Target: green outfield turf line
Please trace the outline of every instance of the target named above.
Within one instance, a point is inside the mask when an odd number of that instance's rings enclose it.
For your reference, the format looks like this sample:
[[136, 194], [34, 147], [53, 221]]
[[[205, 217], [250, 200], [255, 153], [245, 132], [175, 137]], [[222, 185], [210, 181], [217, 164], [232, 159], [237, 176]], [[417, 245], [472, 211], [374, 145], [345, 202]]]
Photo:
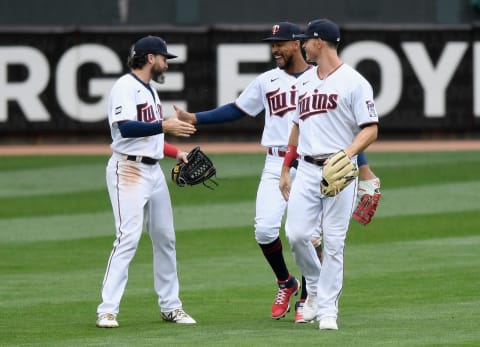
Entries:
[[108, 156], [102, 155], [24, 155], [20, 155], [18, 156], [0, 156], [1, 159], [0, 164], [0, 173], [11, 171], [27, 170], [32, 169], [37, 170], [47, 168], [61, 168], [67, 166], [99, 165], [106, 163]]
[[106, 189], [105, 170], [105, 165], [99, 164], [81, 165], [41, 168], [35, 169], [36, 168], [18, 170], [0, 171], [0, 182], [10, 182], [0, 192], [0, 197], [8, 197], [58, 194], [65, 193], [87, 191], [102, 189]]
[[[0, 216], [10, 216], [10, 218], [0, 218], [0, 241], [29, 241], [47, 239], [69, 239], [113, 234], [113, 219], [106, 192], [84, 192], [80, 194], [47, 196], [44, 200], [39, 196], [17, 198], [8, 200], [3, 198], [5, 205], [0, 211]], [[405, 216], [412, 223], [419, 219], [421, 224], [423, 216], [435, 214], [449, 214], [453, 212], [478, 214], [480, 210], [480, 201], [477, 196], [480, 189], [480, 182], [467, 182], [406, 188], [385, 189], [373, 224], [381, 223], [385, 217]], [[193, 188], [194, 194], [183, 194], [191, 188], [172, 188], [176, 195], [173, 200], [176, 231], [190, 230], [200, 226], [201, 229], [243, 226], [253, 228], [255, 205], [253, 198], [247, 199], [255, 190], [256, 181], [252, 178], [248, 194], [245, 189], [234, 196], [232, 186], [224, 188], [231, 193], [218, 195], [200, 187]], [[185, 204], [178, 204], [189, 196], [192, 198]], [[457, 226], [463, 223], [462, 217], [458, 217]], [[30, 205], [27, 210], [22, 207], [28, 204]]]

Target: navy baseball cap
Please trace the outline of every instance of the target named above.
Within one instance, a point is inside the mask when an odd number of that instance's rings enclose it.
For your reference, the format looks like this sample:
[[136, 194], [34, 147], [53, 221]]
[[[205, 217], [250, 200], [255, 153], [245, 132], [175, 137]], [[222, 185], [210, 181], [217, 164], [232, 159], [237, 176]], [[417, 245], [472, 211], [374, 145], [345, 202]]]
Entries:
[[271, 36], [268, 37], [262, 40], [263, 41], [271, 42], [272, 41], [289, 41], [298, 40], [294, 36], [301, 33], [300, 28], [296, 25], [292, 23], [288, 22], [280, 22], [280, 23], [273, 25], [271, 32]]
[[167, 59], [176, 58], [177, 56], [167, 51], [167, 46], [165, 41], [161, 38], [157, 36], [152, 36], [150, 35], [145, 37], [141, 38], [137, 41], [136, 41], [132, 47], [131, 55], [134, 56], [134, 55], [139, 56], [149, 54], [157, 54], [165, 56]]
[[340, 31], [338, 25], [331, 21], [327, 19], [317, 19], [309, 22], [305, 33], [299, 35], [295, 35], [295, 39], [299, 39], [303, 40], [309, 38], [320, 38], [323, 40], [331, 42], [336, 43], [340, 42]]

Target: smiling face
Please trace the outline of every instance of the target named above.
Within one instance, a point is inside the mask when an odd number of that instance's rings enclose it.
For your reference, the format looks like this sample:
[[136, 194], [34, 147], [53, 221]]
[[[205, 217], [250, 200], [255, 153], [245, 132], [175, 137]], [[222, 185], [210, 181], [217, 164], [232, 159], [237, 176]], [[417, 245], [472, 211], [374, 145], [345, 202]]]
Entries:
[[318, 46], [320, 39], [314, 38], [307, 38], [303, 43], [303, 48], [305, 52], [307, 62], [316, 62], [318, 55]]
[[271, 44], [271, 48], [272, 54], [275, 60], [276, 64], [280, 69], [287, 70], [292, 66], [294, 57], [297, 52], [300, 48], [300, 44], [299, 41], [273, 41]]

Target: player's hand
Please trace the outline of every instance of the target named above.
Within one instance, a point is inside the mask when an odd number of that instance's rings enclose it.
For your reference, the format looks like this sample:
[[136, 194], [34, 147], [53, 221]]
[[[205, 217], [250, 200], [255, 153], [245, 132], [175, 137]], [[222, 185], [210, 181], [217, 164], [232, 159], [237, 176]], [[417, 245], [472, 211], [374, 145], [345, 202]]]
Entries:
[[188, 163], [188, 158], [187, 160], [188, 152], [178, 151], [176, 158], [177, 162], [181, 162]]
[[178, 119], [176, 115], [175, 115], [162, 122], [163, 133], [171, 135], [181, 137], [189, 137], [196, 132], [196, 128], [191, 124], [182, 121]]
[[288, 201], [291, 187], [291, 178], [290, 173], [288, 168], [284, 167], [282, 167], [282, 172], [279, 183], [279, 188], [282, 194], [283, 198], [287, 201]]
[[175, 105], [173, 105], [174, 111], [175, 109], [175, 114], [179, 120], [192, 124], [196, 124], [197, 121], [196, 116], [194, 113], [191, 113], [186, 111]]

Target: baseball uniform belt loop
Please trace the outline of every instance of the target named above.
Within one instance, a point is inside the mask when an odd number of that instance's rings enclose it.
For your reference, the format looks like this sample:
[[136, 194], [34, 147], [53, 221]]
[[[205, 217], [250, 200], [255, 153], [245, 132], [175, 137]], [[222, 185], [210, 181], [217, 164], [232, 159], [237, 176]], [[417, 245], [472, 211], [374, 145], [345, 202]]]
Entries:
[[321, 158], [317, 158], [310, 156], [303, 156], [302, 159], [307, 162], [318, 166], [323, 166], [325, 162], [328, 158], [329, 157]]
[[127, 155], [126, 159], [130, 161], [140, 162], [149, 165], [153, 165], [158, 163], [158, 159], [157, 161], [156, 159], [144, 156], [141, 156]]
[[282, 157], [285, 157], [286, 153], [286, 151], [284, 150], [282, 150], [277, 147], [269, 147], [267, 151], [268, 154], [270, 155]]

